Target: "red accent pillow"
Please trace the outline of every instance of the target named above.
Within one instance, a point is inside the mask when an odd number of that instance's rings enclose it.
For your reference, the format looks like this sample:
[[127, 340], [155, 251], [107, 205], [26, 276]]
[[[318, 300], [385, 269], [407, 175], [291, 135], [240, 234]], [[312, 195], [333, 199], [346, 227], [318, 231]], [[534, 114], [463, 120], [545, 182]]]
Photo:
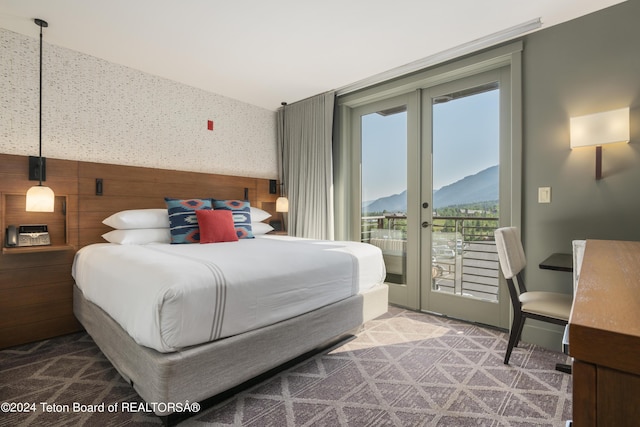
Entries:
[[238, 237], [236, 233], [232, 213], [231, 211], [219, 210], [195, 210], [200, 231], [200, 243], [208, 243], [227, 242], [238, 241]]

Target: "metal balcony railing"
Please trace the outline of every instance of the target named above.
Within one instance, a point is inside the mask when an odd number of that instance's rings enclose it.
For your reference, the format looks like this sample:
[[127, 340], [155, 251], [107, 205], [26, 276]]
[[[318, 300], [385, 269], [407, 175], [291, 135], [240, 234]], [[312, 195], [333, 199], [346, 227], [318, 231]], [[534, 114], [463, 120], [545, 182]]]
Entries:
[[[433, 290], [492, 301], [498, 301], [499, 279], [499, 266], [493, 231], [498, 227], [498, 218], [469, 216], [467, 217], [434, 217], [431, 227], [432, 250], [431, 257]], [[407, 225], [406, 216], [401, 214], [362, 217], [362, 241], [376, 245], [382, 249], [388, 273], [388, 280], [397, 283], [404, 283], [404, 270], [406, 263], [406, 235]]]

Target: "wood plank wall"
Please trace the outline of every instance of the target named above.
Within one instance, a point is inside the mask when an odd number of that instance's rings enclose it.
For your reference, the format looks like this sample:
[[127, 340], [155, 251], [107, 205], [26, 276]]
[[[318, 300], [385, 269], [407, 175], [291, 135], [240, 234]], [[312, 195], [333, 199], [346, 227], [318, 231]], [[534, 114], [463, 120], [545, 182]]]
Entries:
[[[78, 174], [79, 209], [81, 213], [79, 227], [80, 247], [93, 243], [104, 241], [100, 236], [111, 229], [100, 223], [103, 219], [116, 212], [126, 209], [165, 208], [164, 197], [191, 198], [244, 199], [244, 189], [248, 188], [248, 198], [251, 204], [275, 214], [273, 208], [277, 195], [268, 193], [269, 180], [253, 178], [146, 168], [89, 163], [80, 163]], [[103, 179], [103, 196], [96, 195], [96, 178]]]
[[[100, 222], [111, 214], [125, 209], [164, 208], [164, 197], [186, 198], [207, 197], [222, 199], [242, 199], [246, 187], [251, 205], [264, 209], [279, 219], [275, 211], [276, 194], [269, 194], [269, 180], [265, 179], [137, 167], [51, 159], [47, 159], [47, 184], [56, 192], [56, 211], [52, 213], [29, 213], [24, 210], [24, 196], [28, 188], [37, 182], [28, 180], [28, 157], [0, 154], [0, 232], [4, 246], [6, 225], [44, 223], [49, 225], [53, 245], [69, 245], [63, 250], [47, 252], [21, 253], [4, 250], [0, 256], [0, 349], [73, 332], [82, 329], [72, 313], [72, 286], [71, 268], [75, 251], [91, 243], [105, 242], [100, 236], [111, 229]], [[103, 180], [103, 196], [96, 195], [96, 177]], [[66, 204], [66, 217], [63, 213], [62, 203]]]

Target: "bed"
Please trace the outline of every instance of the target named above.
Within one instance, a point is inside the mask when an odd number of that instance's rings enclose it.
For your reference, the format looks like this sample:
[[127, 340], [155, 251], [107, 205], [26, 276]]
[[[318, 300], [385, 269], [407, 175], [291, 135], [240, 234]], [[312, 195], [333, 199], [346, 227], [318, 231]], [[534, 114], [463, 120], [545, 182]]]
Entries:
[[89, 245], [77, 252], [73, 267], [74, 286], [74, 313], [102, 351], [118, 371], [160, 417], [177, 411], [175, 404], [200, 402], [227, 391], [305, 354], [325, 347], [356, 333], [361, 324], [387, 312], [388, 290], [384, 283], [385, 269], [380, 248], [357, 242], [320, 241], [267, 234], [244, 240], [206, 245], [174, 245], [157, 242], [139, 245], [100, 243]]

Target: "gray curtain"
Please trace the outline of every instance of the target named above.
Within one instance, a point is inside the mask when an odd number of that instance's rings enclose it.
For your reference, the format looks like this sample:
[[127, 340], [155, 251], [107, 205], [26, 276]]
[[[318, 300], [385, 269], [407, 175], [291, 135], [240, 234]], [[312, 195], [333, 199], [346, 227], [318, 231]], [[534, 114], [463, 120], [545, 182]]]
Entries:
[[319, 239], [333, 239], [334, 233], [333, 210], [333, 185], [332, 144], [335, 92], [332, 91], [279, 108], [277, 117], [278, 121], [277, 127], [278, 147], [280, 155], [280, 182], [284, 184], [283, 192], [289, 199], [289, 214], [284, 216], [288, 221], [287, 228], [289, 235]]

